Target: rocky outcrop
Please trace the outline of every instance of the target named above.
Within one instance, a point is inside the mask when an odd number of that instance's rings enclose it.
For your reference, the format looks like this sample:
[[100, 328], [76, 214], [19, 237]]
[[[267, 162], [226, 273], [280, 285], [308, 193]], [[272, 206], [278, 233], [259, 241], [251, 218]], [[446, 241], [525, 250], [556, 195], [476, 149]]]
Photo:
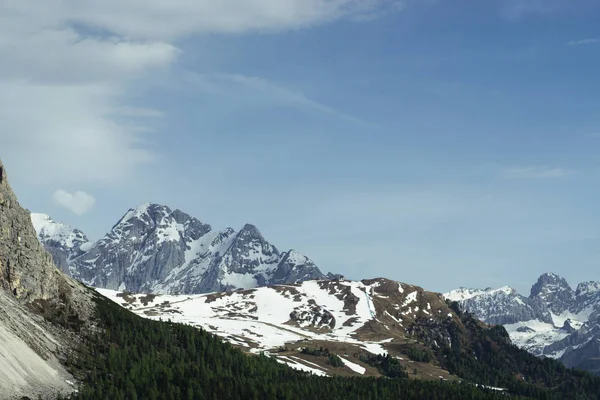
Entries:
[[9, 398], [52, 396], [57, 393], [73, 391], [74, 380], [61, 365], [70, 350], [79, 343], [82, 326], [90, 321], [89, 317], [94, 310], [91, 300], [93, 292], [60, 272], [52, 261], [52, 257], [39, 242], [31, 222], [30, 213], [21, 207], [7, 180], [5, 169], [0, 161], [0, 399]]
[[31, 302], [37, 299], [53, 299], [58, 298], [60, 294], [68, 290], [69, 286], [65, 278], [55, 266], [49, 253], [40, 245], [30, 219], [30, 213], [20, 206], [9, 184], [3, 165], [0, 162], [0, 286], [9, 291], [17, 298], [24, 302]]

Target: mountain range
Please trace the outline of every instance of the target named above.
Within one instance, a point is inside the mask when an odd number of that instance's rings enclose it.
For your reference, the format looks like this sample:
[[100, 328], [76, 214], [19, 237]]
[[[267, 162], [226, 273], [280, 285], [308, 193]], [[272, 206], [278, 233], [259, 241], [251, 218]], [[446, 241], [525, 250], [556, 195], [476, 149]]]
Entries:
[[462, 288], [446, 293], [445, 298], [459, 303], [462, 308], [488, 323], [503, 325], [516, 345], [538, 356], [543, 356], [561, 360], [565, 365], [589, 370], [596, 373], [600, 373], [600, 283], [591, 281], [578, 284], [575, 291], [565, 279], [554, 273], [544, 273], [532, 287], [529, 296], [523, 296], [509, 286], [497, 289], [488, 288], [483, 290]]
[[[0, 161], [0, 399], [55, 398], [61, 392], [73, 400], [182, 398], [226, 399], [259, 398], [302, 399], [390, 399], [395, 398], [494, 399], [507, 398], [505, 394], [548, 399], [595, 399], [600, 388], [600, 378], [580, 371], [571, 371], [553, 359], [542, 360], [512, 345], [504, 327], [485, 324], [443, 296], [412, 285], [381, 279], [345, 281], [342, 277], [199, 295], [136, 294], [126, 291], [90, 288], [65, 274], [53, 263], [53, 256], [42, 247], [28, 211], [19, 206]], [[73, 265], [100, 245], [86, 242], [83, 235], [47, 226], [42, 239], [64, 243], [66, 251], [78, 248], [82, 255], [66, 255], [64, 267], [73, 272]], [[147, 208], [130, 210], [111, 232], [113, 238], [126, 235], [130, 241], [154, 221]], [[252, 267], [276, 264], [278, 252], [272, 247], [256, 257]], [[180, 230], [164, 232], [164, 223], [150, 229], [166, 242]], [[246, 356], [214, 335], [225, 337], [237, 346], [258, 352], [259, 356]], [[241, 229], [231, 241], [251, 243]], [[313, 373], [296, 372], [288, 366]], [[48, 226], [50, 219], [40, 218]]]
[[63, 272], [91, 286], [119, 290], [138, 292], [168, 294], [192, 294], [231, 290], [241, 288], [252, 288], [269, 284], [290, 283], [326, 277], [311, 259], [294, 250], [282, 252], [266, 240], [254, 225], [246, 224], [239, 231], [229, 228], [220, 231], [179, 210], [173, 210], [166, 206], [148, 203], [129, 210], [104, 237], [94, 243], [90, 242], [84, 233], [52, 219], [46, 214], [31, 214], [40, 241], [52, 255], [55, 262]]
[[[338, 277], [332, 274], [324, 275], [311, 259], [293, 250], [281, 252], [266, 240], [255, 226], [246, 223], [238, 232], [231, 228], [220, 231], [179, 210], [173, 210], [163, 205], [148, 203], [127, 211], [104, 237], [92, 243], [82, 231], [53, 220], [46, 214], [32, 214], [31, 219], [40, 241], [51, 254], [56, 265], [66, 274], [91, 286], [123, 292], [177, 295], [219, 292]], [[563, 277], [547, 272], [532, 287], [529, 296], [524, 296], [508, 286], [497, 289], [473, 289], [461, 288], [445, 294], [445, 298], [459, 302], [462, 308], [472, 313], [486, 323], [503, 325], [516, 345], [536, 355], [559, 359], [567, 365], [600, 372], [600, 363], [596, 360], [600, 353], [600, 282], [586, 282], [579, 284], [574, 291]]]

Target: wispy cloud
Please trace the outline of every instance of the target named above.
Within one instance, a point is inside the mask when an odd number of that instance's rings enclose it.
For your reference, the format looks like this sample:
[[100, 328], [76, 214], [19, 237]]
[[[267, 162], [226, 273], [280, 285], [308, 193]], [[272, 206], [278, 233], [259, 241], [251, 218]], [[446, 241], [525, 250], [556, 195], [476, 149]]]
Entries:
[[502, 176], [507, 179], [554, 179], [563, 178], [573, 174], [573, 170], [561, 168], [545, 166], [531, 166], [527, 167], [517, 167], [507, 168], [502, 171]]
[[[0, 140], [5, 161], [15, 166], [15, 170], [22, 171], [22, 179], [59, 185], [66, 181], [113, 183], [129, 179], [145, 164], [158, 158], [143, 135], [147, 130], [147, 119], [163, 116], [160, 110], [136, 108], [133, 100], [138, 88], [155, 83], [157, 73], [168, 73], [183, 52], [176, 44], [181, 39], [195, 35], [218, 34], [243, 34], [249, 32], [279, 32], [327, 24], [337, 20], [355, 20], [401, 9], [399, 1], [387, 0], [230, 0], [224, 1], [190, 0], [88, 0], [84, 2], [48, 0], [42, 5], [38, 0], [10, 1], [0, 9]], [[272, 86], [265, 82], [247, 80], [246, 85], [254, 85], [304, 107], [320, 110], [350, 121], [354, 118], [295, 93]]]
[[265, 79], [258, 77], [239, 74], [210, 74], [206, 75], [196, 75], [195, 80], [204, 87], [214, 90], [221, 84], [232, 84], [245, 87], [258, 92], [279, 102], [303, 109], [320, 112], [345, 121], [366, 126], [373, 126], [373, 124], [347, 113], [343, 112], [332, 107], [314, 100], [310, 98], [298, 91], [294, 91]]
[[573, 41], [568, 42], [568, 45], [571, 46], [583, 45], [590, 44], [600, 43], [600, 38], [588, 38], [584, 39]]

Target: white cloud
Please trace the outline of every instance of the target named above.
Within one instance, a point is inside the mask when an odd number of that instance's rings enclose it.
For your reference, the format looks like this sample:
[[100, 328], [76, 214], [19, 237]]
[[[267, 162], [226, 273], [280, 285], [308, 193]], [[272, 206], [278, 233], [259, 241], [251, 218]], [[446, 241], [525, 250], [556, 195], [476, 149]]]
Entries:
[[61, 206], [78, 215], [82, 215], [89, 211], [94, 205], [96, 201], [94, 197], [82, 191], [78, 191], [73, 193], [69, 193], [61, 189], [54, 191], [53, 198], [55, 203]]
[[168, 40], [199, 33], [241, 33], [251, 31], [273, 31], [300, 28], [325, 23], [342, 18], [356, 18], [386, 9], [392, 11], [400, 8], [402, 1], [394, 0], [223, 0], [219, 1], [207, 0], [86, 0], [46, 0], [44, 9], [40, 11], [39, 1], [35, 0], [20, 0], [12, 5], [13, 9], [38, 16], [43, 13], [51, 13], [54, 23], [68, 23], [73, 21], [111, 32], [115, 35], [147, 40]]
[[528, 167], [520, 167], [508, 168], [503, 171], [503, 177], [509, 179], [550, 179], [563, 178], [573, 174], [574, 171], [562, 168], [543, 166], [532, 166]]
[[586, 38], [588, 39], [583, 39], [569, 42], [568, 45], [572, 46], [579, 45], [592, 44], [596, 43], [600, 43], [600, 38]]
[[[150, 110], [132, 104], [131, 91], [167, 74], [182, 51], [177, 45], [176, 40], [195, 34], [237, 34], [247, 32], [270, 32], [303, 28], [340, 19], [356, 19], [399, 9], [402, 2], [390, 0], [127, 0], [12, 0], [4, 3], [0, 9], [0, 137], [3, 159], [12, 165], [20, 179], [38, 183], [57, 184], [96, 181], [111, 183], [127, 180], [143, 165], [155, 159], [149, 143], [146, 122], [137, 120], [162, 116], [161, 110]], [[294, 93], [279, 90], [278, 94], [297, 104], [335, 114], [334, 110]], [[278, 90], [259, 82], [265, 90]]]

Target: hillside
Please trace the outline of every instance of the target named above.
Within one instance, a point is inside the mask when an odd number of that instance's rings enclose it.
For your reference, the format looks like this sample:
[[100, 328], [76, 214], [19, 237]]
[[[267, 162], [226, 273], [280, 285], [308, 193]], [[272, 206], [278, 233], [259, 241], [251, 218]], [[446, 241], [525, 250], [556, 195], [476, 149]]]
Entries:
[[[600, 379], [572, 372], [556, 361], [539, 359], [512, 345], [506, 331], [500, 327], [485, 325], [444, 300], [442, 296], [415, 286], [383, 279], [357, 281], [310, 281], [295, 285], [279, 285], [248, 290], [201, 295], [169, 296], [138, 294], [97, 289], [113, 301], [145, 318], [184, 323], [218, 335], [240, 349], [253, 354], [264, 354], [291, 367], [323, 376], [396, 376], [422, 380], [466, 381], [506, 390], [512, 393], [536, 397], [574, 398], [577, 391], [585, 398], [596, 398], [587, 391], [599, 387]], [[338, 367], [330, 358], [340, 358]], [[579, 381], [580, 389], [574, 390]]]
[[330, 400], [437, 399], [459, 400], [468, 399], [506, 399], [505, 394], [492, 389], [487, 389], [473, 385], [444, 382], [366, 377], [357, 378], [325, 377], [294, 370], [264, 355], [249, 356], [202, 330], [186, 325], [152, 321], [140, 318], [98, 295], [98, 320], [105, 328], [104, 335], [91, 337], [87, 345], [92, 353], [72, 365], [74, 369], [85, 371], [81, 376], [83, 384], [71, 399], [91, 400], [116, 399], [203, 399], [210, 400], [237, 399], [241, 400], [252, 399], [326, 399]]

